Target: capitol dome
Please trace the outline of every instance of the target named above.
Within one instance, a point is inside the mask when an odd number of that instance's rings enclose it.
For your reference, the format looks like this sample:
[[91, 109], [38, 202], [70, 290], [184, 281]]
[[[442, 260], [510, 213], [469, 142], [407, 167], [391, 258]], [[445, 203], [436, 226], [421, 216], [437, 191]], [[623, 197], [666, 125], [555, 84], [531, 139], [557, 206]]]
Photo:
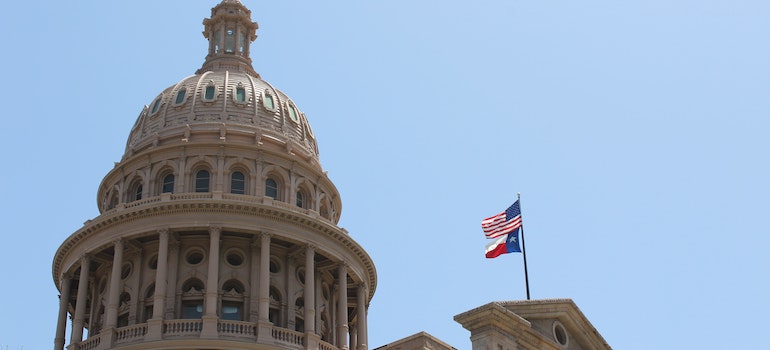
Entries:
[[[328, 350], [367, 349], [366, 313], [377, 284], [375, 265], [367, 253], [338, 223], [342, 206], [339, 192], [319, 163], [316, 139], [304, 114], [289, 97], [260, 78], [252, 67], [248, 47], [256, 38], [257, 23], [251, 21], [251, 12], [237, 0], [224, 0], [212, 9], [211, 18], [205, 19], [203, 35], [209, 40], [208, 54], [200, 70], [162, 91], [143, 108], [129, 134], [124, 155], [104, 177], [96, 194], [100, 214], [66, 238], [54, 255], [52, 276], [61, 295], [54, 349], [64, 350], [67, 328], [71, 328], [70, 347], [83, 350], [120, 349], [323, 349]], [[67, 327], [68, 313], [73, 323]]]

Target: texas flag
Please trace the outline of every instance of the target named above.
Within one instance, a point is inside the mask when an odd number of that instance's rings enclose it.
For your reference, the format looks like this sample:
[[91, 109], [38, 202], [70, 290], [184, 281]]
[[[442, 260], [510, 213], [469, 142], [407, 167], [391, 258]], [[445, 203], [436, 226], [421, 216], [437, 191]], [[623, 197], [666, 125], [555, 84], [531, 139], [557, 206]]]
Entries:
[[514, 252], [521, 252], [519, 245], [518, 239], [519, 235], [519, 227], [517, 229], [510, 233], [499, 238], [494, 242], [488, 245], [487, 245], [485, 254], [486, 258], [494, 258], [500, 255], [509, 253]]

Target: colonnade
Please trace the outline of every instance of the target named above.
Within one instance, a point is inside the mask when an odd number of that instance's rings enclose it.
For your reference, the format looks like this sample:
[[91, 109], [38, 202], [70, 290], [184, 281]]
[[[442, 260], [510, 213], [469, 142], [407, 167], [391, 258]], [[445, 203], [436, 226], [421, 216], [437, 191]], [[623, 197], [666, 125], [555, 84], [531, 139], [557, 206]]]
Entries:
[[[356, 284], [356, 324], [354, 328], [349, 327], [348, 311], [348, 265], [344, 261], [337, 264], [337, 298], [336, 337], [333, 344], [342, 350], [367, 350], [367, 343], [366, 302], [368, 291], [365, 283]], [[160, 339], [163, 320], [174, 316], [166, 310], [166, 302], [173, 299], [167, 298], [169, 271], [169, 231], [161, 228], [158, 232], [158, 250], [152, 310], [152, 317], [147, 320], [149, 327], [148, 336]], [[252, 245], [251, 274], [258, 273], [259, 278], [250, 278], [250, 287], [252, 291], [257, 290], [256, 303], [251, 303], [252, 307], [256, 304], [256, 324], [272, 326], [269, 319], [270, 295], [270, 266], [271, 234], [264, 232], [259, 234], [259, 259], [254, 259], [257, 249], [256, 240]], [[201, 337], [217, 337], [218, 284], [219, 286], [221, 226], [210, 226], [209, 231], [209, 253], [207, 279], [204, 296], [203, 328], [201, 332]], [[109, 290], [104, 325], [99, 334], [113, 341], [118, 322], [121, 289], [121, 270], [125, 246], [124, 240], [120, 239], [113, 241], [114, 252], [109, 280]], [[78, 343], [82, 341], [87, 317], [86, 313], [92, 257], [85, 253], [79, 260], [79, 275], [76, 300], [72, 324], [70, 343]], [[317, 247], [308, 243], [304, 248], [305, 265], [304, 310], [304, 332], [320, 339], [316, 332], [316, 283], [316, 271], [315, 260]], [[63, 350], [65, 345], [65, 332], [72, 288], [72, 275], [64, 274], [60, 281], [60, 302], [54, 350]], [[245, 315], [243, 319], [250, 319], [252, 323], [255, 318]], [[348, 341], [353, 345], [349, 348]]]

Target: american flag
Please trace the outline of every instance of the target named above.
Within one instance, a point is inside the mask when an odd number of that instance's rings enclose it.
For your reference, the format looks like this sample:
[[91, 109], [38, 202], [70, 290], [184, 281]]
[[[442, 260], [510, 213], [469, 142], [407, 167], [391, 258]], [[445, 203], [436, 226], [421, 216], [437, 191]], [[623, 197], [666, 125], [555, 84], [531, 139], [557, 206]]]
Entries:
[[520, 211], [519, 200], [518, 200], [503, 212], [494, 216], [484, 219], [481, 225], [486, 237], [489, 239], [494, 239], [514, 231], [522, 226], [521, 213]]

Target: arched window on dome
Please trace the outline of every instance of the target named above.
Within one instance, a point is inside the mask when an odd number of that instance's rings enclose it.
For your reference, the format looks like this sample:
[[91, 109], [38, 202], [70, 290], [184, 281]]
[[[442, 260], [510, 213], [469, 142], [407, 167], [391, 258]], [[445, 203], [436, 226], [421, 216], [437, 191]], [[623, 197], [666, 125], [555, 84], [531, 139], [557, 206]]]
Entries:
[[275, 111], [275, 105], [274, 98], [272, 94], [266, 90], [263, 93], [263, 104], [264, 108], [271, 111]]
[[204, 94], [204, 100], [207, 101], [211, 101], [215, 99], [216, 87], [212, 84], [210, 84], [205, 87]]
[[296, 206], [300, 208], [305, 208], [305, 195], [304, 195], [302, 190], [296, 192]]
[[203, 282], [196, 278], [191, 278], [182, 285], [182, 301], [181, 318], [186, 319], [201, 319], [203, 312], [203, 296], [204, 286]]
[[277, 326], [281, 326], [281, 301], [282, 299], [279, 291], [275, 287], [271, 286], [269, 294], [269, 312], [268, 316], [269, 320], [273, 325]]
[[270, 177], [268, 177], [265, 182], [265, 196], [273, 198], [274, 200], [278, 200], [279, 196], [279, 189], [278, 182], [274, 179]]
[[174, 188], [175, 176], [172, 174], [167, 174], [162, 178], [161, 187], [161, 193], [172, 193], [174, 192]]
[[221, 318], [226, 320], [243, 321], [244, 299], [244, 295], [245, 289], [242, 284], [237, 280], [229, 280], [223, 284], [222, 290], [221, 313]]
[[297, 123], [300, 121], [298, 112], [296, 108], [293, 103], [289, 102], [288, 107], [289, 116], [292, 122]]
[[186, 88], [181, 88], [177, 93], [175, 100], [175, 105], [180, 105], [185, 101], [186, 95]]
[[141, 179], [137, 179], [132, 182], [130, 188], [129, 186], [128, 200], [129, 202], [133, 201], [140, 200], [142, 199], [143, 191], [143, 186], [142, 181]]
[[156, 113], [159, 109], [161, 102], [161, 98], [160, 96], [152, 103], [151, 114], [152, 114]]
[[153, 316], [153, 311], [154, 299], [153, 301], [155, 290], [155, 285], [153, 282], [146, 290], [144, 296], [144, 302], [143, 313], [142, 317], [143, 323], [152, 318]]
[[210, 174], [208, 170], [198, 170], [195, 175], [195, 192], [210, 192]]
[[244, 172], [236, 171], [231, 173], [230, 184], [230, 192], [234, 194], [246, 194], [246, 184]]

